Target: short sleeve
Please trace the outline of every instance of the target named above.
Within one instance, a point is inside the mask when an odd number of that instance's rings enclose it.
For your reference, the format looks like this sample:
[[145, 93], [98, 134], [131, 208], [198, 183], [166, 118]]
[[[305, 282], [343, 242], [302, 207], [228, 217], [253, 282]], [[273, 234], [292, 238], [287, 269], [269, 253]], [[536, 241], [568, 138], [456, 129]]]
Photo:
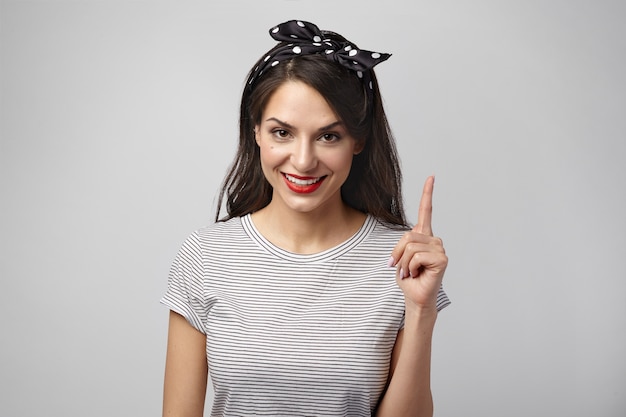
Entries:
[[441, 286], [438, 293], [436, 305], [438, 313], [440, 311], [451, 304], [451, 302], [449, 298], [443, 288], [443, 286]]
[[[451, 302], [449, 298], [443, 288], [443, 286], [441, 286], [438, 291], [436, 304], [437, 312], [441, 311], [443, 309], [451, 304]], [[404, 328], [405, 321], [404, 314], [400, 323], [399, 330]]]
[[160, 302], [171, 310], [181, 315], [195, 328], [202, 333], [206, 335], [206, 320], [207, 314], [206, 301], [203, 295], [204, 272], [202, 250], [197, 234], [193, 233], [186, 239], [174, 260], [170, 269], [167, 289]]

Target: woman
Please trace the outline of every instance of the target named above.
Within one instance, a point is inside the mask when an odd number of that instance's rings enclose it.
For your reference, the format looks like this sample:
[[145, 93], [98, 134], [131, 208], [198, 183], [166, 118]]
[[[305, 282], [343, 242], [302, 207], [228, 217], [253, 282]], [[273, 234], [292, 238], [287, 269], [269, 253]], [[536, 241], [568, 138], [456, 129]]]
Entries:
[[[215, 224], [194, 232], [184, 243], [172, 267], [167, 291], [161, 302], [171, 308], [165, 378], [163, 415], [168, 416], [202, 416], [209, 372], [214, 390], [213, 415], [324, 416], [431, 416], [433, 408], [430, 387], [430, 352], [433, 329], [438, 311], [450, 303], [440, 285], [448, 262], [441, 240], [433, 236], [431, 228], [433, 177], [427, 179], [420, 204], [418, 225], [410, 229], [403, 214], [398, 160], [372, 67], [390, 56], [362, 50], [336, 33], [320, 30], [312, 23], [291, 20], [269, 30], [279, 44], [260, 59], [250, 72], [241, 103], [239, 149], [222, 188]], [[227, 216], [219, 218], [223, 199], [226, 203]]]

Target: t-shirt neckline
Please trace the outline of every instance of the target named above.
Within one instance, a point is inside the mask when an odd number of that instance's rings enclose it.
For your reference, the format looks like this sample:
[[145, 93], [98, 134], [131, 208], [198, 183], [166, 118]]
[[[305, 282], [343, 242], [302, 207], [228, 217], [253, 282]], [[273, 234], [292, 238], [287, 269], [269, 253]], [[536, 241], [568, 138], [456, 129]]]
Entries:
[[281, 259], [293, 262], [319, 262], [337, 258], [350, 251], [364, 240], [373, 230], [376, 223], [374, 217], [368, 214], [363, 224], [353, 235], [343, 242], [335, 246], [320, 252], [312, 254], [300, 254], [288, 251], [275, 245], [264, 237], [255, 226], [251, 218], [251, 213], [241, 217], [241, 223], [244, 230], [249, 237], [264, 250]]

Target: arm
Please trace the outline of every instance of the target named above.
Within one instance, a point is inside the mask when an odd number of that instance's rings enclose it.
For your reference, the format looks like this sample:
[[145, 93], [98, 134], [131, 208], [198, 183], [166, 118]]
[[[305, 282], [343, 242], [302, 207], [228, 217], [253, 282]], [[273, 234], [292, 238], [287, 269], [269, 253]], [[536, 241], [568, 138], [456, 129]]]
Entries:
[[431, 225], [432, 205], [432, 196], [434, 184], [434, 177], [429, 177], [426, 181], [420, 204], [417, 225], [402, 237], [392, 252], [390, 266], [396, 266], [396, 281], [404, 293], [405, 303], [405, 318], [404, 329], [399, 332], [392, 354], [389, 376], [389, 384], [377, 410], [377, 416], [382, 417], [386, 416], [399, 417], [403, 416], [428, 417], [433, 416], [433, 404], [430, 385], [431, 351], [433, 331], [437, 315], [437, 296], [448, 261], [441, 239], [433, 236]]
[[389, 416], [398, 417], [402, 416], [429, 417], [433, 415], [433, 404], [430, 385], [431, 341], [437, 313], [436, 308], [431, 310], [407, 312], [405, 319], [405, 327], [398, 334], [392, 355], [388, 387], [378, 407], [376, 416], [380, 417]]
[[163, 405], [163, 417], [202, 417], [206, 393], [208, 369], [205, 349], [206, 337], [187, 322], [185, 318], [170, 310], [169, 327], [165, 371]]

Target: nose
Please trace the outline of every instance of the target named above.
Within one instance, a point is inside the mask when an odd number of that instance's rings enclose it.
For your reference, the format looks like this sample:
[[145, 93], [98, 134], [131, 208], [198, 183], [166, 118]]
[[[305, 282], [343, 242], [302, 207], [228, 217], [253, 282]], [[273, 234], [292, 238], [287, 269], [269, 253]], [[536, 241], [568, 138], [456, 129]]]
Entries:
[[312, 171], [317, 167], [318, 161], [313, 141], [310, 141], [306, 139], [299, 139], [294, 142], [294, 148], [291, 157], [291, 163], [300, 173], [304, 173]]

